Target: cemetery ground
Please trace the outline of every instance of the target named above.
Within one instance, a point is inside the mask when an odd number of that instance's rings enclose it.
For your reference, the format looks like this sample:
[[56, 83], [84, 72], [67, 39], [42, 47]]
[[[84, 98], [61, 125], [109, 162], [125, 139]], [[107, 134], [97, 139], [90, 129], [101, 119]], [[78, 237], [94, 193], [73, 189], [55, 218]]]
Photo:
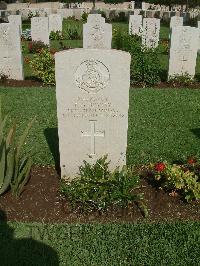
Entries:
[[[39, 81], [31, 80], [31, 69], [25, 63], [25, 82], [6, 81], [5, 86], [0, 85], [0, 93], [3, 103], [3, 113], [10, 113], [9, 122], [16, 120], [18, 125], [17, 134], [21, 134], [30, 120], [36, 116], [36, 119], [25, 144], [24, 151], [32, 154], [34, 164], [31, 171], [30, 179], [20, 197], [15, 199], [9, 192], [0, 197], [0, 216], [3, 221], [0, 225], [1, 246], [4, 254], [1, 258], [1, 264], [9, 259], [11, 263], [17, 263], [14, 248], [17, 244], [23, 246], [20, 256], [29, 265], [34, 260], [39, 265], [44, 265], [45, 255], [52, 260], [48, 265], [58, 265], [57, 258], [60, 265], [199, 265], [200, 226], [199, 228], [200, 212], [199, 200], [187, 203], [175, 193], [170, 193], [157, 187], [145, 176], [141, 176], [141, 185], [137, 192], [144, 192], [145, 203], [149, 211], [149, 216], [145, 219], [136, 205], [129, 209], [111, 208], [105, 213], [93, 212], [84, 215], [78, 211], [72, 211], [67, 201], [59, 192], [59, 158], [56, 107], [55, 88], [43, 87]], [[150, 163], [165, 162], [176, 163], [185, 162], [190, 158], [199, 158], [200, 137], [199, 116], [200, 107], [199, 102], [200, 90], [188, 88], [130, 88], [130, 97], [127, 161], [128, 165], [136, 165], [136, 171], [143, 165]], [[40, 248], [44, 252], [40, 257], [36, 257], [32, 254], [26, 253], [26, 247], [30, 246], [30, 241], [34, 241], [35, 255]], [[83, 40], [64, 40], [65, 45], [72, 47], [81, 47]], [[168, 38], [168, 29], [161, 26], [161, 37]], [[168, 61], [166, 55], [162, 55], [164, 59], [162, 63], [163, 69], [167, 69]], [[52, 47], [58, 48], [59, 41], [51, 41]], [[128, 24], [114, 24], [128, 30]], [[31, 58], [32, 54], [27, 54], [27, 43], [25, 43], [25, 55]], [[47, 245], [53, 249], [47, 249]]]

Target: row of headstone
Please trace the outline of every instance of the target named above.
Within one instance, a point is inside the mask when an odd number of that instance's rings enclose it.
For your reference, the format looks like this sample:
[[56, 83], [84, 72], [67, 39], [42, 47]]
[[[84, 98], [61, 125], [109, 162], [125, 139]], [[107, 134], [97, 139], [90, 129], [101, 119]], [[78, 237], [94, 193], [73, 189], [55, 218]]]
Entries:
[[159, 42], [160, 26], [160, 19], [152, 18], [142, 18], [142, 15], [130, 15], [129, 20], [129, 34], [134, 35], [142, 36], [142, 43], [145, 47], [150, 48], [155, 48], [157, 47]]

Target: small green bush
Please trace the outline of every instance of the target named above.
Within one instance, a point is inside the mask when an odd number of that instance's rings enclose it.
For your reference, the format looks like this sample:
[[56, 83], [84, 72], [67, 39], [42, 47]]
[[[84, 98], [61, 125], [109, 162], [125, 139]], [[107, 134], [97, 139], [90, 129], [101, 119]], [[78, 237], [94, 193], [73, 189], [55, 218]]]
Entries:
[[149, 166], [150, 172], [151, 170], [151, 175], [149, 175], [153, 180], [157, 182], [159, 186], [171, 192], [177, 192], [181, 195], [183, 196], [186, 201], [199, 200], [200, 200], [200, 183], [198, 180], [198, 176], [196, 176], [194, 172], [189, 171], [188, 169], [181, 165], [174, 164], [172, 165], [166, 162], [162, 163], [152, 164]]
[[187, 73], [184, 74], [171, 76], [170, 75], [168, 82], [174, 86], [174, 87], [178, 84], [180, 84], [184, 86], [187, 86], [193, 84], [195, 81], [192, 76], [191, 76]]
[[0, 196], [10, 188], [13, 195], [17, 196], [17, 198], [21, 194], [26, 183], [28, 182], [30, 170], [31, 170], [32, 162], [31, 156], [25, 155], [22, 154], [22, 146], [24, 145], [26, 138], [34, 120], [29, 124], [23, 134], [19, 139], [18, 143], [16, 145], [16, 123], [13, 124], [8, 131], [6, 135], [6, 124], [8, 116], [3, 117], [1, 109], [1, 99], [0, 102]]
[[63, 35], [61, 31], [55, 31], [57, 32], [51, 31], [50, 36], [49, 35], [50, 40], [63, 40], [63, 38], [64, 40]]
[[36, 77], [42, 81], [44, 85], [55, 85], [55, 62], [54, 55], [50, 53], [49, 49], [42, 49], [37, 55], [36, 53], [31, 61], [30, 59], [30, 65]]
[[89, 14], [85, 12], [84, 12], [81, 17], [82, 17], [83, 22], [86, 22]]
[[131, 83], [134, 85], [151, 86], [156, 84], [160, 82], [160, 71], [159, 66], [160, 68], [159, 59], [159, 50], [158, 48], [154, 49], [148, 49], [142, 46], [141, 43], [141, 38], [137, 36], [131, 36], [126, 33], [122, 33], [121, 31], [115, 31], [113, 37], [113, 44], [114, 48], [123, 50], [129, 52], [131, 55]]
[[62, 181], [61, 186], [61, 191], [63, 195], [68, 199], [71, 204], [72, 208], [80, 208], [81, 211], [89, 211], [94, 210], [103, 211], [107, 210], [109, 206], [119, 206], [124, 208], [136, 202], [141, 209], [144, 215], [147, 216], [147, 210], [143, 202], [143, 194], [134, 193], [134, 190], [138, 188], [139, 184], [139, 177], [134, 175], [132, 170], [124, 166], [122, 170], [118, 168], [113, 172], [110, 171], [108, 167], [110, 162], [107, 162], [107, 155], [105, 157], [98, 159], [94, 165], [91, 165], [84, 160], [84, 165], [80, 167], [80, 172], [78, 176], [70, 182], [71, 181]]
[[67, 26], [65, 30], [65, 31], [64, 35], [65, 34], [67, 39], [72, 40], [77, 40], [81, 39], [81, 35], [80, 30], [78, 26]]

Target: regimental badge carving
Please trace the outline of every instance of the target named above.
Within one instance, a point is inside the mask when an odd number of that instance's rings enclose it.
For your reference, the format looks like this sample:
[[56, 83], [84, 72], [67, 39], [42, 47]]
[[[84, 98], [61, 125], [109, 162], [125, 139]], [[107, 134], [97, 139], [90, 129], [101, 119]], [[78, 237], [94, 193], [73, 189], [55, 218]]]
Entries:
[[89, 49], [91, 45], [91, 48], [98, 48], [102, 47], [103, 43], [104, 33], [104, 29], [99, 25], [98, 24], [94, 25], [91, 29], [91, 30], [89, 38], [91, 44], [89, 44]]
[[101, 62], [97, 60], [92, 59], [82, 62], [80, 65], [77, 69], [75, 73], [75, 79], [76, 83], [79, 88], [88, 92], [89, 93], [96, 93], [101, 90], [105, 88], [107, 86], [110, 79], [110, 74], [108, 68]]

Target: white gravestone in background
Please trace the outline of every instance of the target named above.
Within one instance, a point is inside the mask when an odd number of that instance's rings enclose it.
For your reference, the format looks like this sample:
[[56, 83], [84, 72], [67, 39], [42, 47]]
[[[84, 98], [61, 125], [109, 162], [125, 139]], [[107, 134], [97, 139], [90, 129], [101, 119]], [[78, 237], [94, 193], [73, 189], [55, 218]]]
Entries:
[[63, 20], [61, 16], [62, 15], [56, 14], [51, 14], [49, 17], [49, 33], [59, 31], [63, 32], [62, 31], [62, 20]]
[[75, 16], [74, 15], [73, 9], [57, 9], [57, 14], [59, 14], [63, 17], [61, 18], [67, 18]]
[[21, 15], [11, 15], [7, 17], [9, 18], [8, 19], [9, 23], [12, 23], [16, 26], [20, 28], [20, 35], [22, 32], [22, 20]]
[[129, 92], [130, 80], [130, 62], [131, 58], [129, 53], [116, 50], [80, 49], [74, 49], [61, 52], [55, 54], [56, 80], [56, 89], [58, 124], [60, 159], [61, 173], [62, 177], [69, 177], [73, 178], [78, 172], [79, 166], [83, 164], [83, 159], [93, 164], [99, 158], [107, 154], [110, 161], [111, 159], [111, 170], [117, 166], [122, 166], [126, 164], [127, 133], [128, 123]]
[[101, 15], [99, 14], [90, 14], [87, 19], [87, 23], [83, 25], [83, 48], [94, 49], [92, 48], [103, 49], [111, 49], [112, 37], [112, 26], [111, 24], [105, 23], [105, 18], [101, 17]]
[[21, 37], [20, 30], [19, 26], [14, 28], [12, 23], [3, 23], [1, 24], [0, 25], [0, 75], [6, 75], [9, 79], [22, 80], [23, 80], [24, 77], [23, 72], [23, 62], [21, 48]]
[[31, 19], [31, 33], [32, 41], [40, 41], [47, 45], [49, 45], [49, 18], [47, 17], [34, 17], [32, 18]]
[[143, 26], [142, 39], [142, 43], [145, 47], [150, 48], [155, 48], [157, 47], [159, 43], [160, 25], [160, 19], [152, 18], [144, 18], [143, 21]]
[[130, 15], [129, 20], [129, 34], [132, 35], [136, 35], [140, 36], [142, 32], [142, 15]]
[[135, 1], [131, 1], [131, 10], [134, 10], [135, 8]]
[[173, 16], [172, 18], [171, 16], [170, 25], [170, 30], [172, 27], [183, 26], [183, 17]]
[[169, 68], [169, 75], [168, 73], [169, 78], [174, 76], [176, 75], [180, 75], [189, 74], [192, 78], [195, 74], [195, 71], [197, 55], [198, 47], [199, 35], [199, 31], [197, 28], [186, 26], [180, 26], [172, 28], [171, 43], [170, 53]]

